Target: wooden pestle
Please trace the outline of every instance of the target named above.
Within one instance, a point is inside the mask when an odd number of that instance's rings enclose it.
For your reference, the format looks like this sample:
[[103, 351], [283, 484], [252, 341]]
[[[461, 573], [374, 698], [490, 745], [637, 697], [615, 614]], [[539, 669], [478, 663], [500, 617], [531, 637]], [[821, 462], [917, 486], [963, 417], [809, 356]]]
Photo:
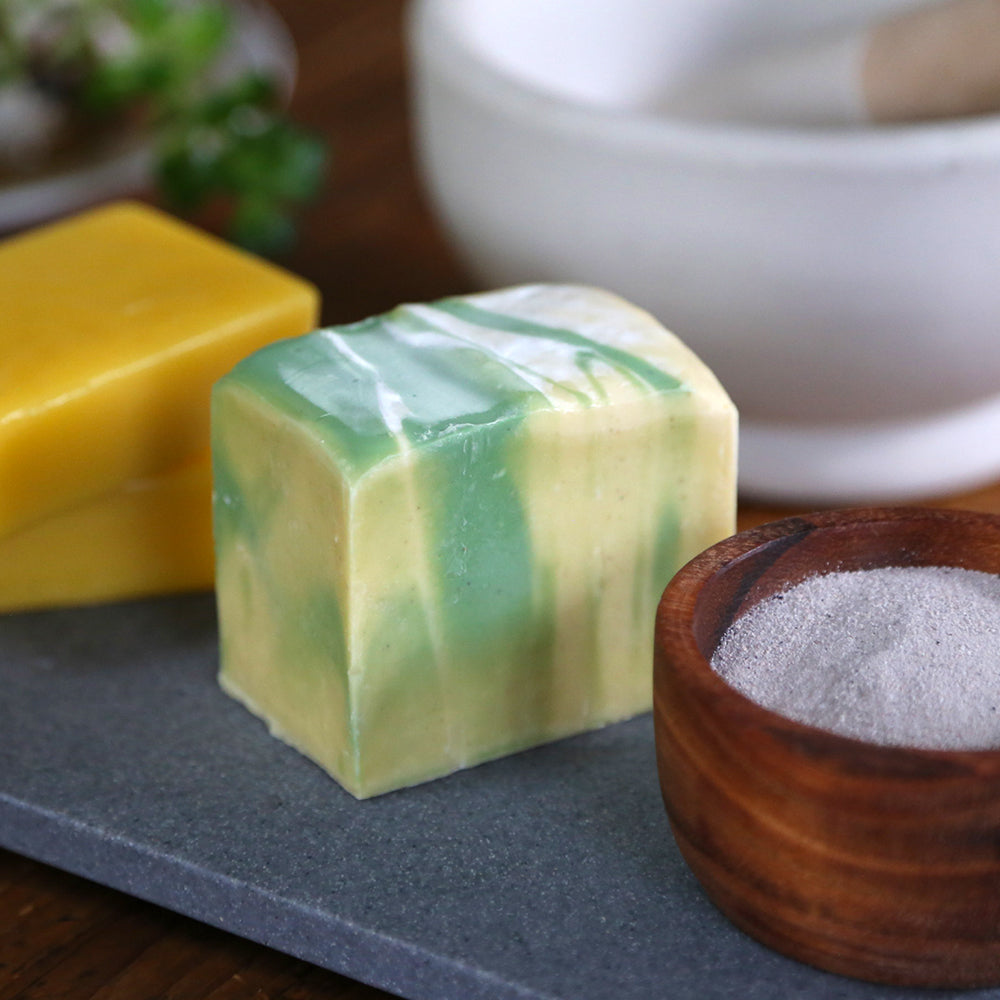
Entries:
[[949, 0], [892, 16], [870, 29], [862, 67], [862, 91], [869, 116], [877, 122], [911, 121], [982, 114], [1000, 110], [1000, 0]]
[[764, 52], [742, 62], [717, 68], [693, 81], [661, 105], [664, 112], [685, 117], [795, 125], [833, 125], [905, 122], [967, 116], [1000, 111], [1000, 0], [941, 0], [891, 15], [882, 21], [860, 25], [852, 30], [816, 38], [800, 46]]

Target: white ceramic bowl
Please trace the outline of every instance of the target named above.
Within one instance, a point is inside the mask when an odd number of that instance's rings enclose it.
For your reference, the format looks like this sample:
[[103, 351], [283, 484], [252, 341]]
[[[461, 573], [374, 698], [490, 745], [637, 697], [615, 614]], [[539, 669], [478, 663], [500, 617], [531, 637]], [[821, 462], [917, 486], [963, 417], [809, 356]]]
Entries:
[[1000, 229], [1000, 118], [904, 126], [806, 129], [686, 122], [658, 111], [663, 95], [716, 60], [903, 7], [915, 0], [697, 0], [414, 0], [410, 24], [415, 120], [420, 163], [442, 222], [476, 279], [490, 286], [539, 279], [583, 281], [608, 287], [658, 315], [712, 366], [741, 409], [741, 485], [745, 494], [793, 501], [885, 501], [968, 488], [1000, 474]]

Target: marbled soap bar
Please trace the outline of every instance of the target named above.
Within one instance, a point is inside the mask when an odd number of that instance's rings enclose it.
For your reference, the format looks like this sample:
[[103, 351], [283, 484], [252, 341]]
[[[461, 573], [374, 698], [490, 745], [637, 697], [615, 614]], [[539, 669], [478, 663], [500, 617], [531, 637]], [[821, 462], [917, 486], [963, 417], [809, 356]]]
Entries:
[[529, 286], [408, 307], [354, 325], [323, 330], [263, 349], [237, 365], [214, 389], [212, 438], [222, 687], [266, 720], [272, 731], [323, 766], [356, 797], [370, 796], [642, 712], [651, 702], [651, 642], [656, 603], [670, 576], [690, 557], [734, 530], [736, 413], [723, 388], [691, 352], [649, 316], [604, 291], [564, 286]]

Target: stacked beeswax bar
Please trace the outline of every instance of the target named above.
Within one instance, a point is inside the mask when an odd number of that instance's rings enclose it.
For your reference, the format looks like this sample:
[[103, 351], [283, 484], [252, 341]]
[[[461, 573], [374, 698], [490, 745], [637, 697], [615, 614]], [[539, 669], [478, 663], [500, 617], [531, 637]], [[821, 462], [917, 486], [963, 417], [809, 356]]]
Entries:
[[303, 333], [315, 326], [318, 296], [309, 284], [149, 207], [121, 202], [8, 239], [0, 245], [0, 563], [0, 610], [90, 602], [213, 585], [209, 443], [210, 385], [240, 358], [275, 339]]

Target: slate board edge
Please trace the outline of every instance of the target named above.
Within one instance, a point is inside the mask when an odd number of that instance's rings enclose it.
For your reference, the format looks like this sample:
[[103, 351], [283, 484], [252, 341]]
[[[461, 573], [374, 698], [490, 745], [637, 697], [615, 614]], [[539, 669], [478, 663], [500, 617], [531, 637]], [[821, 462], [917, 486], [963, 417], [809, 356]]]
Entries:
[[67, 817], [34, 807], [0, 792], [0, 845], [6, 849], [329, 970], [413, 1000], [565, 1000], [555, 995], [529, 990], [459, 961], [450, 960], [402, 941], [203, 868]]

